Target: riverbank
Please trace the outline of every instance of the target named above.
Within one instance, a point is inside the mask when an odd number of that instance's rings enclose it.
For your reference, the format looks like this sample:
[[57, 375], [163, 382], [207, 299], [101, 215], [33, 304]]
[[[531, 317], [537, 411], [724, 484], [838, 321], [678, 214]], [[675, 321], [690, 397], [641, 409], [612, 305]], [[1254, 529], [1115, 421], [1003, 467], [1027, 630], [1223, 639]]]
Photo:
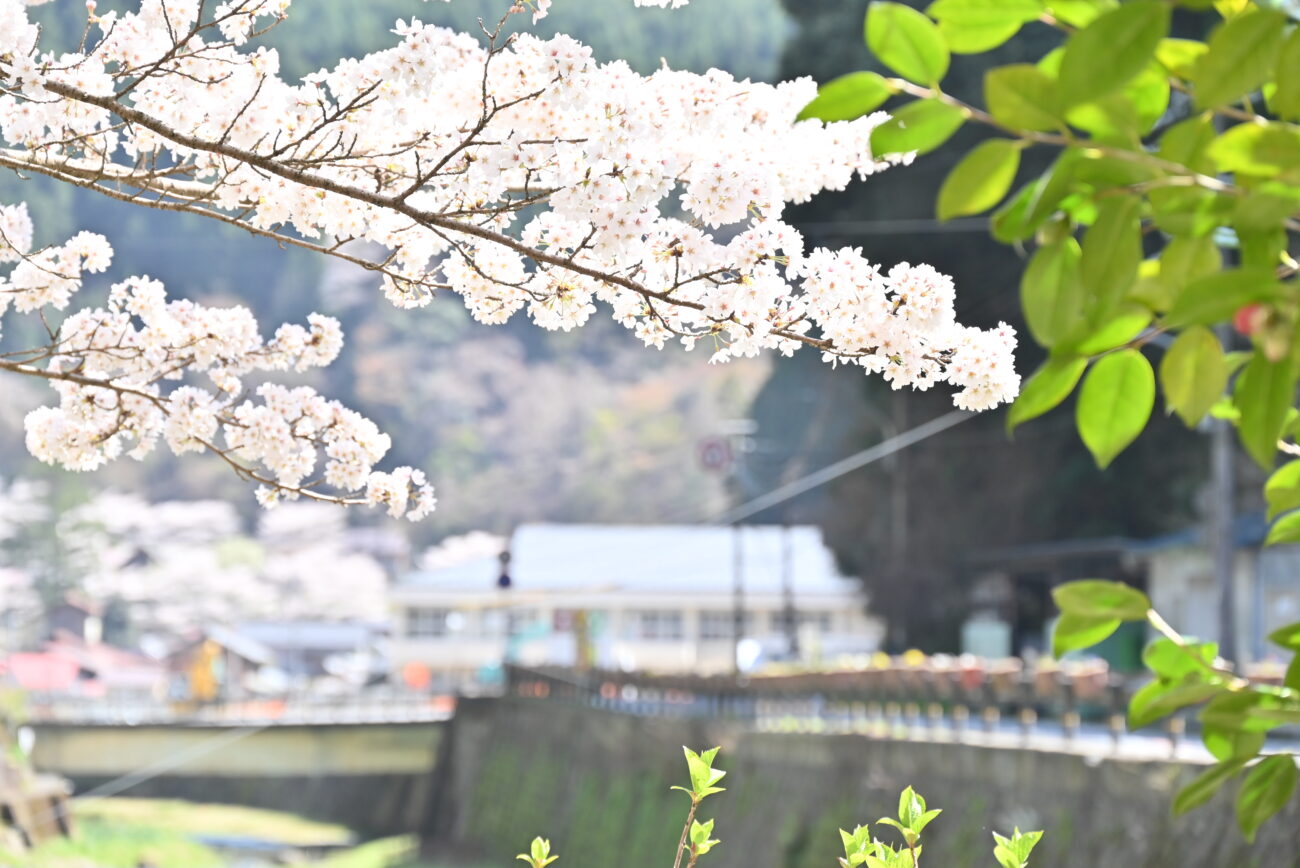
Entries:
[[224, 805], [119, 797], [74, 803], [74, 834], [69, 838], [51, 841], [21, 855], [0, 851], [0, 868], [212, 868], [226, 868], [296, 864], [327, 868], [431, 868], [415, 861], [416, 841], [413, 836], [400, 836], [359, 843], [345, 827], [314, 822], [291, 814]]

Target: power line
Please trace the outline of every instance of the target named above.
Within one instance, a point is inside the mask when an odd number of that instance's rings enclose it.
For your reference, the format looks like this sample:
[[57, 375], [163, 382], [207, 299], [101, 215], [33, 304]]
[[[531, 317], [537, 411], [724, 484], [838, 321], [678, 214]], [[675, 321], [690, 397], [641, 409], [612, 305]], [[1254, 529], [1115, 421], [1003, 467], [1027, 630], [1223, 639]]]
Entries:
[[732, 524], [829, 482], [857, 469], [879, 460], [975, 417], [976, 413], [954, 410], [885, 440], [875, 445], [724, 512], [714, 519], [715, 523]]

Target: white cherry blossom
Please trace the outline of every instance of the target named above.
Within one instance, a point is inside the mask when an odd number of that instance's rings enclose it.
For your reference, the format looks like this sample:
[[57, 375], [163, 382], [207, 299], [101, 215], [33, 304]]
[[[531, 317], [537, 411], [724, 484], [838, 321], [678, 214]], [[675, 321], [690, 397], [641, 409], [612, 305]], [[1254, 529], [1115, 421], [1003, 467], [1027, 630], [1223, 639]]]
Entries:
[[[258, 45], [257, 35], [290, 14], [290, 0], [142, 0], [132, 13], [100, 13], [88, 2], [89, 35], [83, 46], [44, 46], [21, 0], [0, 0], [0, 166], [47, 175], [142, 205], [195, 213], [366, 267], [380, 275], [385, 299], [415, 309], [451, 293], [485, 324], [525, 315], [545, 329], [571, 330], [606, 311], [648, 346], [704, 344], [713, 362], [811, 347], [831, 363], [856, 365], [902, 389], [951, 385], [957, 406], [978, 411], [1009, 401], [1017, 394], [1013, 329], [978, 330], [955, 321], [953, 281], [926, 265], [869, 263], [856, 248], [807, 248], [800, 233], [782, 218], [786, 207], [889, 167], [871, 154], [870, 136], [885, 114], [828, 124], [797, 119], [817, 90], [809, 78], [774, 85], [664, 68], [643, 76], [621, 62], [596, 64], [589, 48], [567, 36], [503, 35], [510, 14], [546, 15], [550, 0], [514, 3], [486, 40], [414, 20], [396, 22], [393, 46], [290, 82], [280, 76], [277, 52]], [[266, 374], [326, 366], [337, 356], [344, 336], [328, 316], [282, 326], [264, 341], [249, 311], [170, 299], [158, 283], [135, 277], [113, 287], [107, 307], [72, 310], [49, 347], [0, 357], [0, 369], [49, 379], [59, 400], [28, 418], [28, 447], [41, 459], [86, 471], [125, 454], [140, 457], [162, 440], [175, 452], [213, 451], [258, 485], [264, 505], [302, 496], [368, 503], [415, 518], [433, 508], [424, 474], [409, 468], [375, 470], [390, 444], [370, 421], [308, 389], [264, 382]], [[33, 252], [26, 210], [20, 205], [0, 208], [0, 261], [14, 264], [0, 286], [0, 315], [68, 310], [85, 275], [103, 271], [112, 256], [105, 239], [84, 232], [60, 246]], [[684, 0], [636, 0], [637, 5], [679, 7]]]

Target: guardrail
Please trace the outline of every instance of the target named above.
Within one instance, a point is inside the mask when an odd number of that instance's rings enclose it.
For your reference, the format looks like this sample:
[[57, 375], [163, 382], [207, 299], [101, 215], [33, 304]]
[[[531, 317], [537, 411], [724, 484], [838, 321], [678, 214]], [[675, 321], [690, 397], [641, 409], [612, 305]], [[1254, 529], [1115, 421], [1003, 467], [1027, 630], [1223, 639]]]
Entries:
[[209, 725], [232, 726], [416, 723], [446, 720], [454, 714], [455, 698], [449, 695], [364, 695], [326, 698], [297, 696], [230, 700], [208, 703], [143, 700], [70, 698], [28, 694], [24, 713], [27, 722], [117, 726], [154, 725]]
[[885, 738], [952, 741], [997, 745], [1152, 755], [1201, 755], [1200, 746], [1184, 740], [1188, 719], [1178, 714], [1165, 721], [1162, 728], [1136, 734], [1128, 732], [1125, 711], [1132, 694], [1143, 682], [1107, 670], [1103, 664], [1025, 667], [1017, 659], [980, 667], [893, 666], [861, 670], [754, 676], [657, 676], [616, 671], [507, 667], [506, 692], [518, 697], [577, 703], [626, 713], [654, 716], [699, 716], [736, 719], [765, 731], [855, 732]]

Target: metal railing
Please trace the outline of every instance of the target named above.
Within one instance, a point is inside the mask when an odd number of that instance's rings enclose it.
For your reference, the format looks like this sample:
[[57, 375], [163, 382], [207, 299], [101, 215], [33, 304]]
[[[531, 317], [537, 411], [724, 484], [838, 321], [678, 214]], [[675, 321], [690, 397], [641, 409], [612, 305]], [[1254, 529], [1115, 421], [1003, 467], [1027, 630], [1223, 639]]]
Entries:
[[202, 703], [190, 701], [164, 702], [151, 699], [112, 698], [97, 699], [33, 694], [27, 696], [23, 715], [28, 722], [116, 726], [166, 725], [229, 726], [415, 723], [447, 720], [454, 714], [455, 701], [453, 696], [386, 692], [332, 697], [305, 696], [261, 697]]
[[654, 676], [641, 673], [508, 666], [505, 692], [516, 697], [575, 703], [636, 715], [733, 719], [761, 731], [856, 733], [881, 738], [952, 742], [1147, 757], [1200, 757], [1205, 753], [1198, 743], [1184, 738], [1189, 720], [1177, 714], [1159, 726], [1137, 733], [1128, 731], [1125, 713], [1131, 695], [1143, 682], [1094, 665], [1028, 668], [1011, 659], [980, 668], [895, 666], [861, 670], [744, 677]]

